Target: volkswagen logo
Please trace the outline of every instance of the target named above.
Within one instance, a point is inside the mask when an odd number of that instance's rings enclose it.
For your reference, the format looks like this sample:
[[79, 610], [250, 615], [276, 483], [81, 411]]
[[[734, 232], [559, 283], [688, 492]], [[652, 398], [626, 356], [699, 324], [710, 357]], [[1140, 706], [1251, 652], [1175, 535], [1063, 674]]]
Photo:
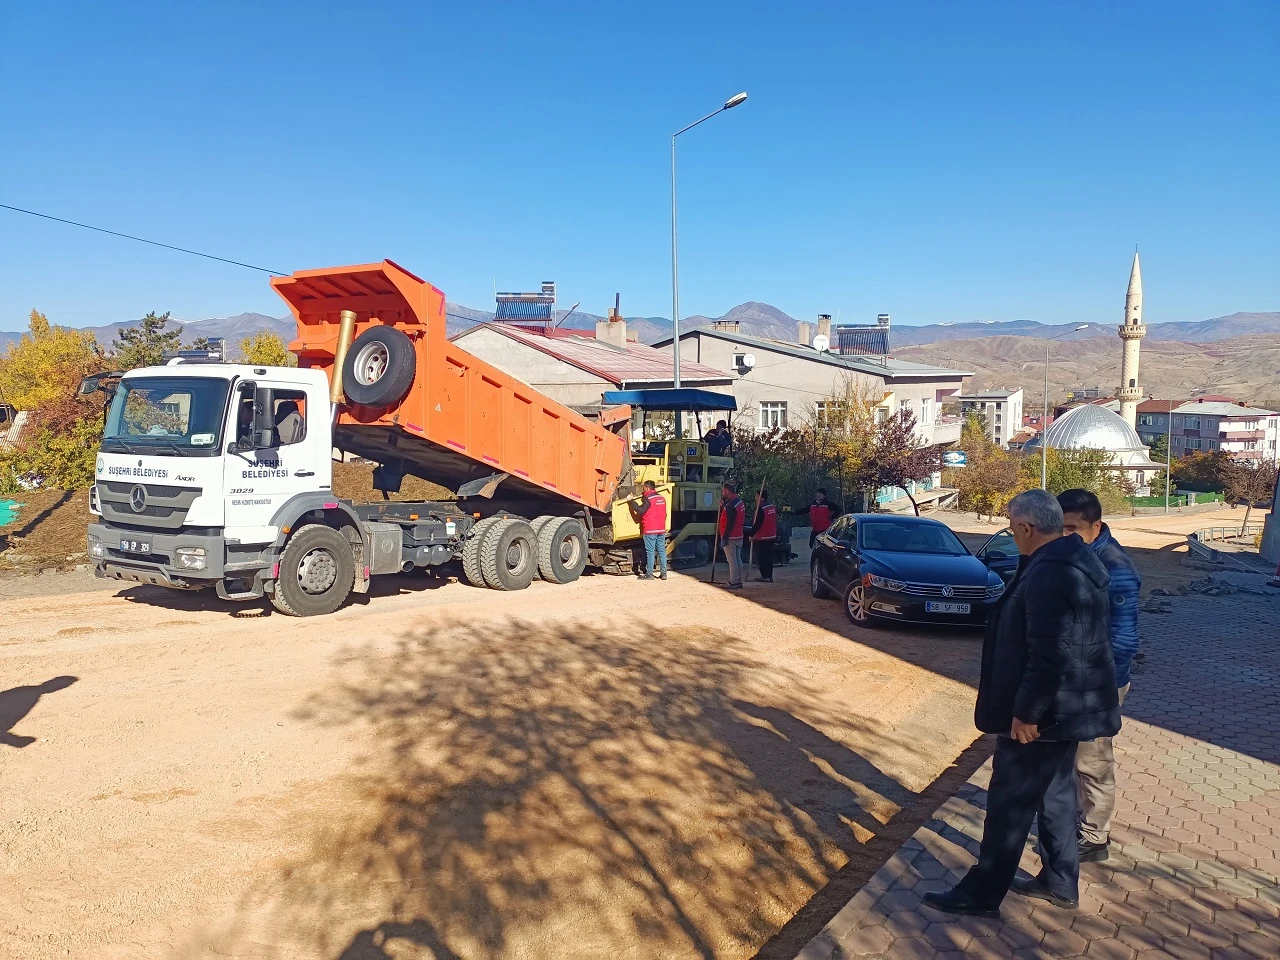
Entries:
[[145, 510], [146, 504], [146, 493], [145, 488], [141, 485], [136, 485], [131, 489], [129, 500], [131, 507], [135, 513], [141, 513]]
[[945, 597], [951, 598], [950, 597], [954, 596], [954, 588], [949, 585], [943, 586], [941, 593]]

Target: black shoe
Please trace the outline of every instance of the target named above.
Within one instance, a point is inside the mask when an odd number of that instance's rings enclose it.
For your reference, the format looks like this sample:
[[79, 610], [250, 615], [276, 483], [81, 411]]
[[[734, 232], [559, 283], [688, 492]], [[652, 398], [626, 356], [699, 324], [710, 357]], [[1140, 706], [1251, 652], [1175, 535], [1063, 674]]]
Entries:
[[958, 888], [954, 887], [948, 890], [924, 893], [923, 900], [925, 904], [946, 913], [994, 919], [999, 919], [999, 909], [983, 905]]
[[1010, 889], [1014, 892], [1026, 897], [1047, 901], [1064, 910], [1076, 910], [1079, 905], [1079, 900], [1060, 897], [1051, 892], [1038, 877], [1032, 878], [1025, 878], [1015, 877], [1011, 884]]
[[638, 576], [638, 580], [649, 580], [654, 579], [649, 573], [643, 573]]
[[658, 579], [663, 580], [667, 580], [668, 578], [667, 573], [663, 572], [664, 573], [661, 573]]
[[1081, 838], [1078, 842], [1078, 855], [1080, 863], [1097, 862], [1109, 860], [1109, 842], [1094, 843]]
[[771, 577], [755, 577], [756, 582], [773, 583], [773, 578]]

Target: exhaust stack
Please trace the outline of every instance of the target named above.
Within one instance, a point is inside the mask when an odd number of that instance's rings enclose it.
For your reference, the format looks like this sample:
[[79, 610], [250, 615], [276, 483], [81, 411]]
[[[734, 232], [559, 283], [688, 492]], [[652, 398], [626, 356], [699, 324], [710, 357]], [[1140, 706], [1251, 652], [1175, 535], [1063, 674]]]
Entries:
[[330, 399], [332, 404], [337, 405], [344, 402], [345, 396], [343, 389], [342, 374], [345, 358], [354, 337], [354, 330], [357, 314], [351, 310], [341, 310], [340, 315], [339, 333], [335, 353], [331, 381]]

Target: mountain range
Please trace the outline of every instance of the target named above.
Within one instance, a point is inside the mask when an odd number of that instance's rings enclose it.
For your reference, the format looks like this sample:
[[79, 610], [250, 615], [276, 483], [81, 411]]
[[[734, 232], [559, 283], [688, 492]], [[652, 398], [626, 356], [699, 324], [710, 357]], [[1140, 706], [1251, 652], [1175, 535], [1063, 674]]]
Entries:
[[[1077, 333], [1073, 329], [1081, 324], [1045, 324], [1031, 320], [949, 322], [917, 326], [896, 325], [891, 328], [891, 348], [897, 351], [902, 348], [953, 341], [1006, 337], [1073, 340], [1116, 337], [1116, 324], [1089, 322]], [[1280, 312], [1240, 312], [1201, 321], [1149, 323], [1147, 341], [1173, 341], [1192, 344], [1212, 343], [1243, 336], [1280, 335]], [[696, 315], [682, 319], [682, 329], [708, 326], [717, 321], [739, 322], [741, 334], [794, 342], [798, 321], [767, 302], [748, 301], [715, 318]], [[256, 313], [244, 313], [231, 317], [181, 322], [186, 343], [198, 337], [223, 337], [234, 347], [244, 338], [263, 331], [275, 332], [287, 342], [295, 336], [292, 318], [275, 318]], [[494, 313], [451, 303], [446, 306], [448, 334], [453, 335], [475, 323], [492, 321]], [[670, 321], [664, 317], [628, 317], [628, 328], [642, 342], [650, 343], [670, 335]], [[563, 328], [590, 331], [602, 317], [581, 311], [558, 313]], [[100, 345], [108, 346], [127, 322], [83, 328], [94, 333]], [[22, 333], [0, 331], [0, 350], [20, 337]]]

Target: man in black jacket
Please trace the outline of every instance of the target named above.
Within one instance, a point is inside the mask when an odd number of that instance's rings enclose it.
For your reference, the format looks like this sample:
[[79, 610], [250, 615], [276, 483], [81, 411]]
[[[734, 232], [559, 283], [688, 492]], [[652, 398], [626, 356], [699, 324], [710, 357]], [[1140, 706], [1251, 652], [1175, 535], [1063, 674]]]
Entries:
[[[1095, 554], [1077, 535], [1063, 537], [1063, 513], [1056, 499], [1044, 490], [1031, 490], [1016, 497], [1007, 505], [1011, 529], [1022, 556], [1018, 572], [988, 620], [974, 722], [982, 732], [998, 734], [979, 861], [951, 890], [926, 894], [925, 903], [947, 912], [994, 917], [1009, 887], [1022, 894], [1043, 899], [1068, 909], [1078, 905], [1077, 805], [1074, 784], [1074, 762], [1078, 743], [1119, 732], [1120, 714], [1110, 642], [1108, 573]], [[1038, 817], [1043, 869], [1037, 878], [1014, 880], [1032, 822]]]

